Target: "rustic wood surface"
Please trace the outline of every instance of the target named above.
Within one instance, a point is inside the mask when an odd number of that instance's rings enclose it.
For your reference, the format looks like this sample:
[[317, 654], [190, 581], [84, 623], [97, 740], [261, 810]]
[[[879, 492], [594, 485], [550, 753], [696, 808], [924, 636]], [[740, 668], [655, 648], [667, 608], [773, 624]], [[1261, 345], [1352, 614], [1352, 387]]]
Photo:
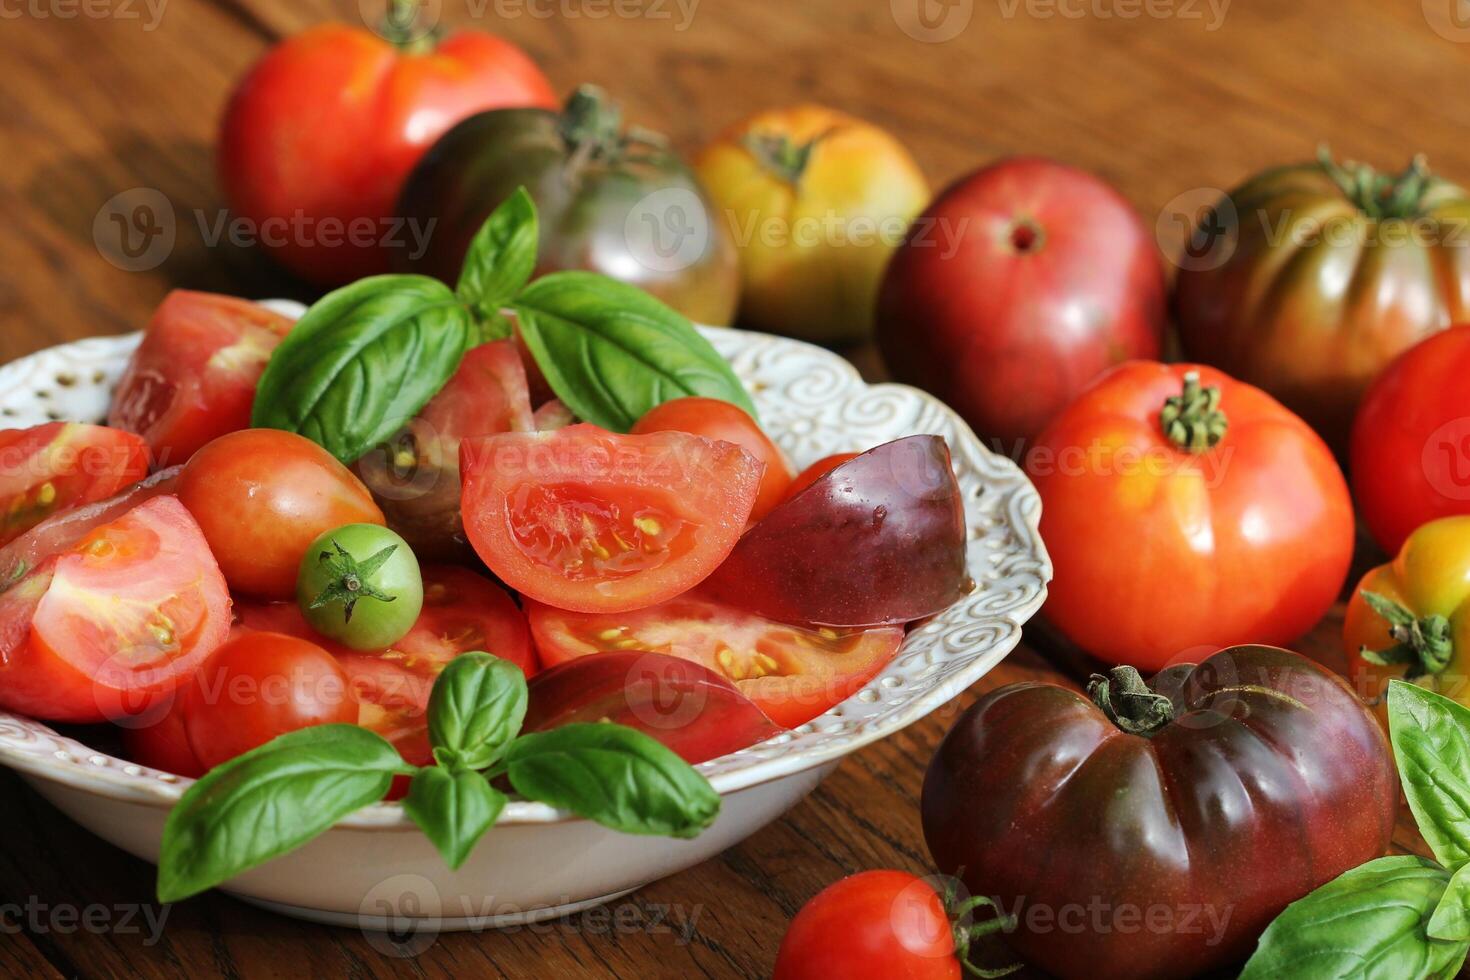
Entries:
[[[1453, 0], [1385, 4], [1379, 0], [1059, 0], [646, 0], [442, 0], [444, 22], [482, 26], [514, 39], [540, 60], [560, 88], [594, 80], [622, 97], [633, 120], [665, 131], [687, 149], [750, 110], [807, 99], [842, 107], [887, 127], [907, 142], [937, 187], [997, 155], [1040, 152], [1090, 168], [1115, 182], [1159, 232], [1166, 254], [1183, 240], [1173, 212], [1199, 206], [1199, 188], [1223, 188], [1262, 166], [1309, 156], [1323, 139], [1342, 154], [1398, 167], [1417, 150], [1448, 176], [1470, 179], [1463, 94], [1470, 79], [1470, 34], [1449, 18]], [[444, 936], [415, 958], [386, 956], [379, 938], [292, 922], [215, 894], [167, 910], [166, 927], [155, 937], [151, 869], [72, 826], [10, 774], [0, 774], [0, 903], [23, 903], [27, 916], [0, 915], [0, 972], [8, 976], [256, 976], [767, 977], [788, 918], [819, 889], [843, 875], [870, 868], [927, 868], [916, 804], [924, 767], [944, 730], [979, 692], [1023, 677], [1063, 679], [1087, 668], [1071, 656], [1038, 653], [1033, 638], [973, 691], [918, 725], [852, 757], [804, 803], [740, 847], [618, 903], [615, 917], [596, 914], [518, 932]], [[135, 330], [172, 286], [312, 298], [255, 251], [206, 245], [193, 214], [215, 218], [223, 207], [213, 178], [212, 135], [231, 83], [272, 41], [324, 19], [360, 21], [352, 0], [0, 0], [0, 361], [75, 337]], [[158, 268], [139, 273], [111, 265], [94, 239], [94, 218], [112, 196], [137, 187], [161, 191], [179, 217], [176, 247]], [[902, 28], [921, 2], [953, 36], [941, 42], [918, 41]], [[1302, 647], [1333, 660], [1338, 621], [1330, 617]], [[1423, 847], [1406, 819], [1397, 844]], [[870, 351], [856, 352], [865, 370], [880, 371]], [[992, 966], [1008, 957], [992, 948], [982, 954]]]

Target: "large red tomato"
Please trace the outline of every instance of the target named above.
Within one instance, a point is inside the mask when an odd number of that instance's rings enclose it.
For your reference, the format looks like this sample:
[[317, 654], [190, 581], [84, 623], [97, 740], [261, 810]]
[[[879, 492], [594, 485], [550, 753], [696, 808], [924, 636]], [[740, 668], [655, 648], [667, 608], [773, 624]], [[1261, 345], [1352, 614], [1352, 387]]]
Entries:
[[1128, 202], [1106, 183], [1091, 174], [1044, 159], [1018, 158], [998, 162], [951, 185], [916, 221], [890, 263], [879, 297], [877, 327], [885, 360], [897, 379], [930, 390], [961, 413], [979, 434], [1009, 453], [1033, 436], [1102, 371], [1127, 359], [1158, 357], [1165, 318], [1165, 287], [1162, 266], [1152, 237]]
[[523, 51], [505, 40], [477, 31], [454, 32], [435, 45], [430, 37], [395, 45], [364, 29], [327, 23], [277, 44], [256, 64], [234, 92], [224, 116], [218, 158], [222, 184], [233, 211], [256, 225], [260, 241], [294, 272], [322, 285], [335, 285], [388, 269], [388, 248], [423, 250], [428, 229], [398, 227], [391, 221], [397, 196], [410, 170], [439, 136], [468, 115], [487, 109], [516, 106], [555, 107], [555, 97], [548, 80]]
[[1368, 527], [1386, 552], [1395, 554], [1415, 529], [1437, 518], [1470, 513], [1470, 324], [1438, 333], [1409, 350], [1394, 361], [1368, 390], [1354, 425], [1351, 443], [1351, 474], [1355, 497]]
[[182, 464], [212, 439], [249, 426], [257, 384], [274, 350], [294, 322], [253, 302], [230, 297], [175, 289], [157, 309], [120, 382], [108, 418], [108, 425], [141, 435], [146, 440], [158, 465]]
[[1039, 436], [1026, 461], [1042, 500], [1041, 532], [1056, 566], [1045, 613], [1070, 639], [1103, 660], [1156, 670], [1181, 658], [1243, 642], [1287, 643], [1309, 630], [1334, 602], [1344, 582], [1354, 547], [1354, 516], [1345, 481], [1328, 447], [1308, 426], [1265, 393], [1206, 367], [1137, 362], [1114, 369], [1089, 389]]
[[109, 498], [147, 476], [149, 468], [148, 448], [138, 436], [105, 427], [75, 423], [54, 422], [21, 430], [0, 430], [0, 547], [8, 543], [55, 514]]

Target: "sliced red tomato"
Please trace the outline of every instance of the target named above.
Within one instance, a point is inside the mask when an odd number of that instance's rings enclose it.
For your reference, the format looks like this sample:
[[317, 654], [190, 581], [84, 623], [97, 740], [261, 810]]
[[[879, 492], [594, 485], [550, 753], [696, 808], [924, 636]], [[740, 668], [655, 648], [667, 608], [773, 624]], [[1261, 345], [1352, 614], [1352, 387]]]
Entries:
[[467, 534], [478, 555], [500, 579], [525, 596], [563, 608], [586, 612], [619, 612], [653, 605], [688, 590], [708, 576], [730, 552], [753, 509], [763, 466], [740, 447], [679, 432], [619, 435], [588, 424], [548, 432], [504, 435], [465, 442], [461, 449], [464, 484], [462, 506]]
[[849, 630], [809, 629], [771, 621], [697, 596], [686, 595], [650, 608], [619, 614], [574, 613], [528, 601], [527, 613], [541, 661], [549, 667], [581, 657], [612, 651], [636, 650], [670, 655], [697, 663], [728, 679], [778, 725], [794, 729], [856, 693], [892, 659], [905, 634], [901, 626]]
[[470, 555], [460, 517], [460, 443], [467, 438], [535, 430], [525, 369], [512, 341], [504, 340], [472, 348], [451, 380], [405, 428], [385, 446], [361, 459], [354, 468], [372, 492], [392, 528], [405, 538], [422, 560], [449, 560]]
[[[174, 692], [229, 635], [231, 616], [227, 586], [194, 519], [175, 497], [161, 496], [146, 502], [113, 521], [93, 529], [70, 549], [47, 560], [29, 576], [0, 595], [0, 698], [0, 706], [44, 720], [82, 722], [124, 719], [142, 714]], [[31, 626], [22, 644], [14, 642], [24, 632], [18, 626], [28, 618]]]
[[107, 424], [143, 436], [160, 466], [185, 463], [194, 452], [217, 437], [249, 426], [256, 387], [272, 353], [294, 322], [253, 302], [231, 297], [175, 289], [153, 314], [143, 339], [120, 382]]
[[576, 658], [538, 674], [529, 685], [529, 702], [523, 730], [530, 732], [544, 731], [568, 724], [607, 721], [632, 727], [653, 737], [694, 766], [763, 741], [783, 731], [723, 676], [688, 660], [656, 653], [626, 651]]
[[6, 544], [44, 520], [56, 514], [86, 504], [107, 499], [149, 475], [149, 455], [147, 445], [136, 435], [105, 427], [76, 423], [56, 422], [21, 430], [0, 430], [0, 545]]

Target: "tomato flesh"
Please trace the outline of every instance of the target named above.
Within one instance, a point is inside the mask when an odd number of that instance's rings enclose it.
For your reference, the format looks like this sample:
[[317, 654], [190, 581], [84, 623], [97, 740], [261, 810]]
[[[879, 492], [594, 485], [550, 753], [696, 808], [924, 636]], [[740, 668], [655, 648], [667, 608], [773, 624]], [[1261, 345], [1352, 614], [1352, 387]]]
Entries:
[[106, 427], [74, 423], [56, 422], [21, 430], [0, 430], [0, 545], [6, 544], [50, 517], [73, 508], [106, 499], [148, 476], [149, 456], [147, 445], [138, 436]]
[[551, 666], [596, 654], [632, 650], [673, 656], [697, 663], [732, 683], [777, 725], [794, 729], [856, 693], [890, 661], [905, 636], [902, 627], [891, 626], [862, 630], [809, 629], [771, 621], [698, 596], [684, 595], [656, 606], [629, 613], [594, 614], [566, 612], [541, 603], [527, 602], [527, 614], [542, 663]]

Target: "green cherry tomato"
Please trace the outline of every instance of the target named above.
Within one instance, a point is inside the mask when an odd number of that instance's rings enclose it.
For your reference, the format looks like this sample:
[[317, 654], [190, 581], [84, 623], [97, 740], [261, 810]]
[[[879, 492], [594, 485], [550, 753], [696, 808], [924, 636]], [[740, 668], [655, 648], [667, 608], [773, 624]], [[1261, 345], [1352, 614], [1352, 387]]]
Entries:
[[317, 632], [355, 650], [385, 649], [404, 637], [417, 621], [423, 605], [423, 586], [419, 564], [406, 540], [384, 527], [368, 524], [351, 524], [320, 535], [309, 547], [300, 566], [297, 595], [304, 616]]

